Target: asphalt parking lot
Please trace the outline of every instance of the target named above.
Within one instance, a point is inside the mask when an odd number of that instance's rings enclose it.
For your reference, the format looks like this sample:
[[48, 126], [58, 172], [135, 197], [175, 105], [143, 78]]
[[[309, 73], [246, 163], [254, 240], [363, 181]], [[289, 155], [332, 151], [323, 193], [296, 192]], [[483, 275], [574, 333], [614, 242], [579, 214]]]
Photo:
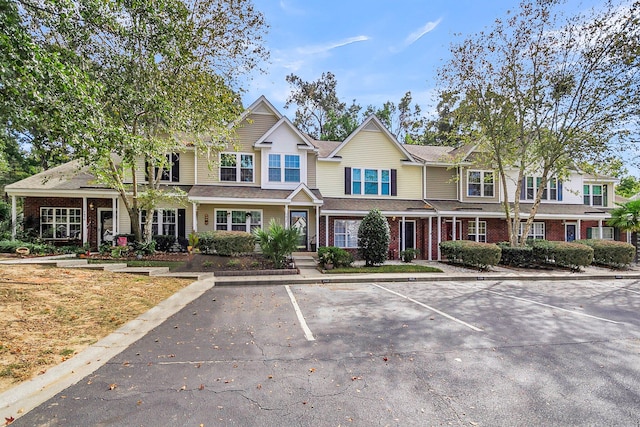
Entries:
[[430, 282], [214, 287], [88, 377], [16, 420], [14, 425], [108, 425], [269, 426], [506, 425], [640, 425], [640, 282], [632, 280], [512, 281]]

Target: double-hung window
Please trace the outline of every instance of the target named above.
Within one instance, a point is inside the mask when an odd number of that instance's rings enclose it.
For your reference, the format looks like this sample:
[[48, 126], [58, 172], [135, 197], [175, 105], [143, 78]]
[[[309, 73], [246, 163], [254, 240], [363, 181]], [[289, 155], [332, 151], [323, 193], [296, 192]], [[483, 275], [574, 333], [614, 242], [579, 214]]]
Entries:
[[[166, 154], [166, 159], [161, 172], [160, 181], [171, 182], [179, 182], [180, 178], [179, 167], [180, 157], [179, 153]], [[145, 176], [148, 182], [149, 162], [145, 160]], [[160, 172], [160, 169], [157, 165], [154, 169], [154, 179], [157, 178], [158, 173]]]
[[534, 200], [539, 189], [542, 188], [542, 193], [541, 200], [555, 200], [560, 201], [562, 200], [561, 193], [561, 183], [555, 176], [548, 179], [546, 186], [542, 187], [542, 182], [542, 177], [537, 177], [529, 176], [525, 178], [524, 195], [523, 199], [530, 200]]
[[391, 191], [391, 175], [389, 169], [367, 169], [353, 168], [351, 171], [352, 182], [351, 187], [351, 194], [380, 195], [390, 195]]
[[608, 206], [607, 195], [607, 185], [597, 184], [591, 185], [584, 185], [583, 190], [583, 197], [585, 205], [598, 206]]
[[359, 220], [335, 220], [334, 225], [334, 245], [343, 248], [358, 248], [358, 231], [361, 221]]
[[478, 221], [478, 230], [476, 230], [476, 222], [477, 221], [473, 220], [468, 222], [468, 240], [476, 241], [476, 234], [477, 236], [477, 242], [486, 242], [486, 221]]
[[[168, 235], [177, 237], [178, 227], [178, 220], [177, 209], [171, 208], [161, 209], [154, 210], [152, 220], [152, 236], [157, 235]], [[143, 232], [147, 217], [147, 213], [146, 210], [142, 210], [140, 214], [140, 225]]]
[[[545, 239], [545, 222], [535, 222], [532, 223], [527, 236], [527, 239]], [[524, 230], [525, 222], [521, 222], [519, 229], [519, 236], [521, 237]]]
[[473, 197], [494, 197], [494, 175], [493, 171], [468, 171], [468, 196]]
[[234, 153], [221, 153], [220, 158], [220, 181], [229, 182], [253, 182], [254, 178], [254, 158], [252, 154]]
[[81, 209], [77, 208], [41, 208], [40, 213], [40, 234], [42, 238], [51, 239], [77, 239], [81, 238], [82, 219]]
[[268, 178], [270, 182], [301, 182], [301, 163], [299, 155], [287, 154], [269, 154], [268, 161]]
[[237, 231], [252, 232], [254, 228], [261, 228], [261, 211], [228, 210], [216, 210], [215, 214], [216, 219], [215, 230], [231, 231]]

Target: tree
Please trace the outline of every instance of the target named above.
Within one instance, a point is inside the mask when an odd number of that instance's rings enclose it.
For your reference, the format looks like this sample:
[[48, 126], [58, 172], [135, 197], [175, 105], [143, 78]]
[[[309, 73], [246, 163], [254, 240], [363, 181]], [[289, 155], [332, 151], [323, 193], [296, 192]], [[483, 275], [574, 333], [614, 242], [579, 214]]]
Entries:
[[264, 255], [273, 262], [276, 269], [280, 269], [285, 267], [286, 259], [289, 256], [297, 249], [300, 239], [300, 231], [296, 228], [286, 228], [279, 223], [275, 219], [271, 219], [267, 231], [260, 228], [254, 228], [253, 233]]
[[634, 196], [640, 192], [640, 180], [633, 176], [629, 175], [620, 179], [620, 183], [615, 187], [616, 194], [620, 195], [627, 198]]
[[607, 223], [610, 226], [618, 228], [624, 231], [628, 231], [633, 233], [634, 246], [636, 247], [636, 253], [635, 262], [638, 263], [638, 232], [640, 232], [640, 200], [634, 200], [623, 204], [618, 204], [618, 207], [611, 211], [611, 217]]
[[358, 251], [360, 255], [365, 261], [365, 266], [371, 266], [384, 263], [388, 256], [388, 252], [390, 240], [390, 228], [386, 219], [378, 209], [373, 209], [362, 220], [358, 230]]
[[334, 74], [330, 72], [323, 73], [318, 80], [310, 82], [303, 81], [301, 78], [293, 74], [286, 76], [286, 81], [293, 86], [293, 90], [289, 95], [285, 104], [285, 108], [289, 108], [294, 103], [297, 107], [294, 123], [300, 129], [311, 136], [316, 139], [322, 139], [326, 134], [325, 127], [328, 121], [341, 117], [345, 112], [346, 104], [339, 101], [336, 90], [337, 82]]
[[422, 116], [421, 107], [417, 104], [412, 107], [412, 95], [409, 90], [400, 100], [397, 106], [393, 101], [388, 101], [383, 104], [382, 108], [378, 108], [372, 105], [368, 106], [364, 114], [367, 117], [372, 114], [376, 115], [387, 128], [395, 137], [399, 142], [414, 143], [418, 142], [421, 136], [424, 132], [425, 118]]
[[[183, 193], [162, 191], [161, 178], [173, 159], [172, 153], [180, 153], [189, 144], [200, 152], [214, 152], [225, 144], [231, 132], [227, 125], [240, 113], [241, 107], [234, 79], [240, 74], [251, 70], [267, 55], [262, 45], [262, 34], [265, 28], [262, 15], [254, 9], [250, 0], [206, 0], [195, 2], [184, 0], [157, 0], [152, 4], [145, 2], [105, 2], [98, 0], [82, 0], [77, 2], [56, 2], [32, 7], [37, 10], [29, 15], [32, 28], [47, 30], [42, 38], [67, 55], [71, 63], [84, 70], [99, 84], [102, 90], [96, 98], [99, 106], [99, 129], [80, 141], [70, 141], [74, 156], [93, 166], [92, 170], [99, 180], [118, 191], [128, 212], [136, 240], [143, 239], [138, 217], [142, 211], [147, 211], [144, 238], [150, 241], [153, 212], [162, 200], [182, 197]], [[145, 170], [146, 180], [142, 182], [138, 179], [141, 167]]]
[[320, 137], [321, 140], [334, 141], [342, 141], [348, 137], [361, 123], [360, 114], [362, 107], [353, 100], [352, 104], [341, 113], [333, 110], [328, 112], [328, 118], [323, 128], [323, 133]]
[[[638, 48], [640, 36], [639, 14], [640, 2], [618, 8], [609, 0], [601, 10], [568, 18], [554, 9], [562, 2], [558, 0], [523, 0], [519, 11], [504, 20], [497, 20], [490, 32], [482, 32], [452, 47], [452, 59], [439, 71], [445, 90], [458, 96], [460, 101], [455, 110], [459, 120], [467, 126], [468, 141], [476, 144], [478, 152], [483, 154], [479, 165], [497, 170], [504, 196], [503, 204], [511, 245], [524, 244], [524, 239], [519, 239], [521, 184], [527, 175], [539, 177], [540, 181], [522, 235], [526, 236], [533, 222], [549, 180], [566, 178], [570, 169], [581, 162], [596, 164], [614, 151], [613, 144], [629, 142], [630, 128], [621, 125], [629, 122], [637, 112], [637, 103], [640, 93]], [[510, 184], [515, 188], [515, 194], [508, 191]]]

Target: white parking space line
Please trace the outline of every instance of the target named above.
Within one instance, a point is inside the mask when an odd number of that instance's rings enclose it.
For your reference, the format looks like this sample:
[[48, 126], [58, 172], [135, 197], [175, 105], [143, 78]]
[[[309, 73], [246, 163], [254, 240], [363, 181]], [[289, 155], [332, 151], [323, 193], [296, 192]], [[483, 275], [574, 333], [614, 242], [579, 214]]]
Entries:
[[309, 341], [316, 341], [304, 318], [296, 299], [291, 290], [289, 285], [285, 285], [285, 288], [289, 296], [293, 306], [302, 328], [306, 339]]
[[482, 332], [483, 330], [477, 327], [467, 323], [461, 320], [428, 305], [418, 301], [410, 297], [391, 290], [380, 285], [373, 283], [373, 285], [381, 289], [412, 302], [430, 310], [444, 317], [454, 321], [467, 327], [473, 330], [478, 332]]
[[486, 289], [483, 290], [486, 292], [491, 293], [496, 295], [521, 301], [554, 309], [566, 312], [573, 314], [607, 322], [615, 324], [620, 324], [622, 323], [613, 320], [599, 317], [572, 310], [566, 309], [556, 306], [539, 302], [532, 300], [524, 298], [514, 296]]

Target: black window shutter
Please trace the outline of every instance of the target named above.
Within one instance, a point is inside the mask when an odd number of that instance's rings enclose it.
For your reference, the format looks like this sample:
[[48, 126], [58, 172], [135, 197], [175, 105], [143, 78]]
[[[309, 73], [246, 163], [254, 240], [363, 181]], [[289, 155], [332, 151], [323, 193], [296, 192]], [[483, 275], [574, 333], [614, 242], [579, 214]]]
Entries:
[[344, 190], [346, 195], [350, 195], [351, 193], [351, 168], [349, 167], [345, 167], [345, 175]]
[[616, 241], [620, 241], [621, 239], [620, 233], [620, 229], [618, 228], [614, 228], [614, 240]]
[[179, 169], [179, 160], [180, 156], [177, 152], [172, 154], [172, 158], [171, 181], [174, 182], [179, 182], [180, 178]]
[[588, 227], [586, 231], [587, 231], [587, 239], [592, 239], [593, 237], [593, 229], [590, 227]]
[[395, 169], [391, 169], [391, 196], [397, 196], [397, 170]]
[[186, 210], [184, 209], [178, 209], [178, 238], [185, 238], [186, 232]]
[[557, 195], [557, 199], [558, 201], [562, 201], [563, 199], [563, 181], [559, 179], [558, 182], [557, 186], [557, 190], [558, 194]]

